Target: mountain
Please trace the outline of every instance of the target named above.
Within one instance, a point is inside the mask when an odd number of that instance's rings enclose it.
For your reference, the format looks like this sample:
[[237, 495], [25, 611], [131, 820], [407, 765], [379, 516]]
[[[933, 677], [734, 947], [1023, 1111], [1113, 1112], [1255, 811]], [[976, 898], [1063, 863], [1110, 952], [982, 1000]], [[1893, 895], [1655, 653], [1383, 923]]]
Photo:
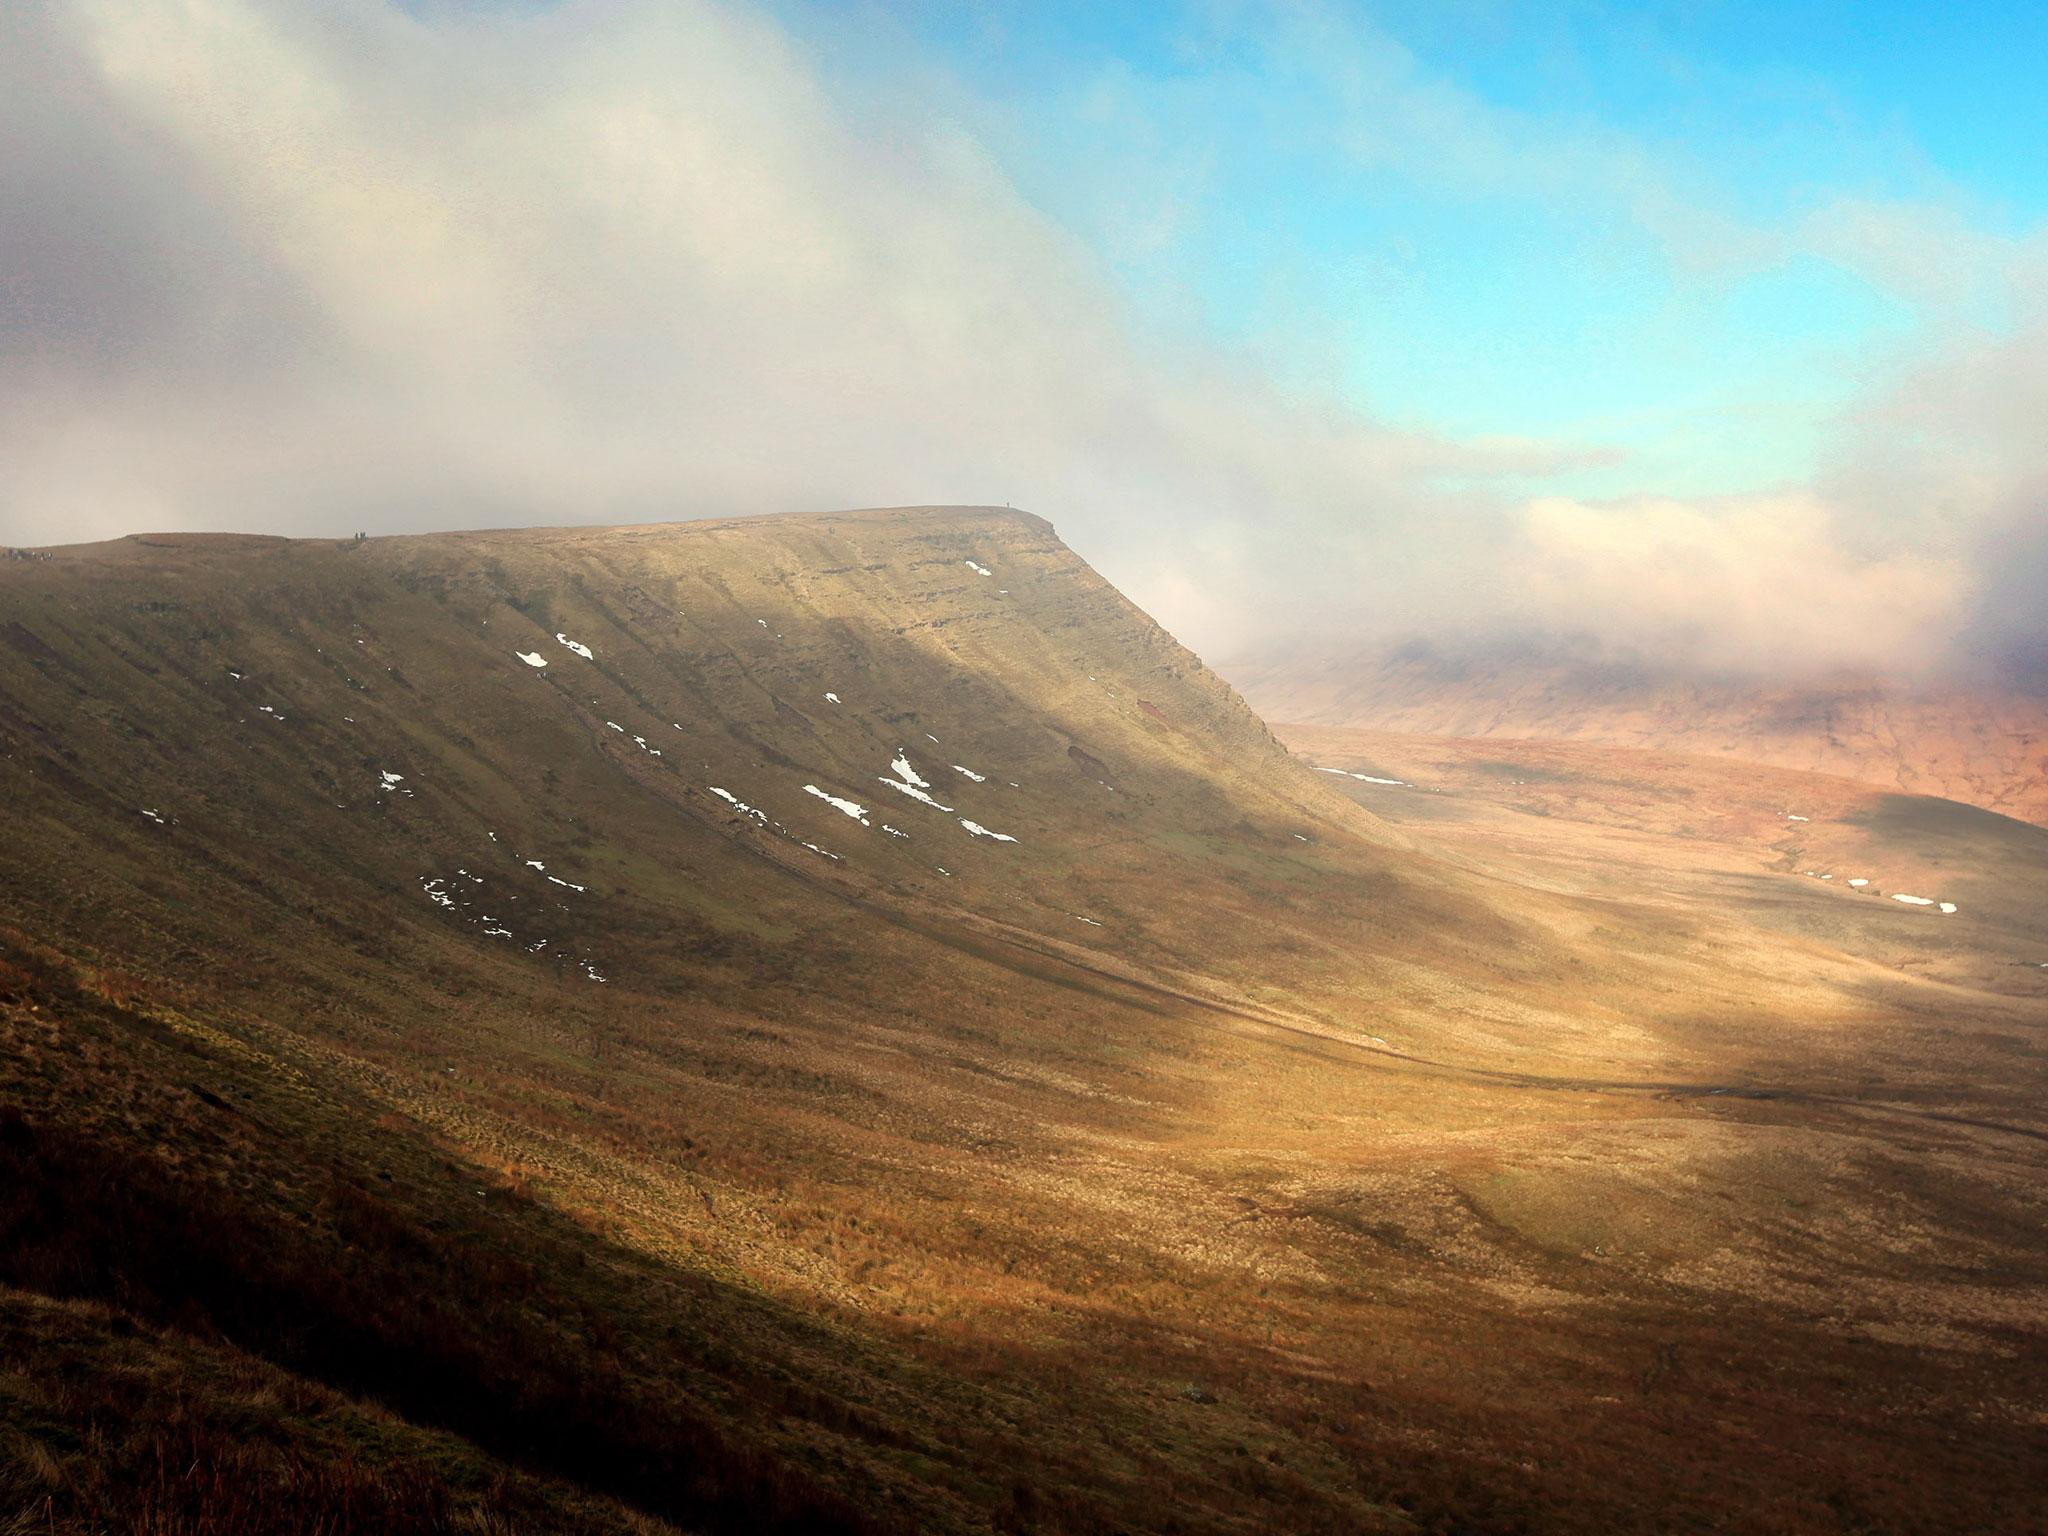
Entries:
[[[1548, 766], [1578, 797], [1496, 804], [1489, 787], [1544, 767], [1374, 770], [1357, 741], [1284, 747], [1231, 690], [1025, 513], [930, 507], [670, 525], [326, 541], [147, 535], [0, 565], [0, 1338], [0, 1516], [36, 1530], [1614, 1531], [2020, 1527], [2037, 1501], [2048, 1262], [2040, 1237], [2048, 938], [2034, 919], [2039, 829], [1935, 801], [1813, 781], [1737, 787], [1695, 766]], [[1764, 825], [1883, 874], [1885, 895], [1854, 899], [1756, 838]], [[1954, 914], [1889, 899], [1938, 872]]]
[[1565, 740], [1720, 756], [1851, 778], [1911, 793], [1952, 799], [2039, 823], [2048, 823], [2048, 695], [2013, 687], [1907, 684], [1865, 678], [1785, 684], [1604, 661], [1507, 645], [1441, 647], [1417, 642], [1382, 648], [1276, 652], [1234, 660], [1225, 668], [1255, 707], [1271, 720], [1447, 737]]

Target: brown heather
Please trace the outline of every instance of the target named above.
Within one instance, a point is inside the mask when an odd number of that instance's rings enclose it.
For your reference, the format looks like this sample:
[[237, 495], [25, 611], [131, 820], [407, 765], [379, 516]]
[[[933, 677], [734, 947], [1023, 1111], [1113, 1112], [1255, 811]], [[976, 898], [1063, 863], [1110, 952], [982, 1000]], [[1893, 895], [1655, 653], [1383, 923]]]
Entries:
[[[196, 537], [124, 539], [0, 572], [0, 1532], [1773, 1532], [2027, 1532], [2048, 1528], [2047, 832], [1974, 809], [1801, 773], [1637, 750], [1285, 728], [1294, 756], [1210, 673], [1024, 514], [959, 509], [331, 543]], [[950, 815], [876, 783], [902, 749]], [[1901, 890], [1954, 900], [1953, 916], [1890, 901]], [[863, 826], [803, 786], [866, 806]]]

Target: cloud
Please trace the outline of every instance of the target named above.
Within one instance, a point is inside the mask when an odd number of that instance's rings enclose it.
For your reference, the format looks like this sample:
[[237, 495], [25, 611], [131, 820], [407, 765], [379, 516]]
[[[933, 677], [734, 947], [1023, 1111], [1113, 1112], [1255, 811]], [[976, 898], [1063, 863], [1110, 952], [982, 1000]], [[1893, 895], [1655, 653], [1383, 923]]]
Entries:
[[[1750, 504], [1530, 499], [1529, 487], [1613, 457], [1597, 444], [1452, 436], [1372, 421], [1321, 378], [1136, 314], [1107, 265], [1119, 252], [1058, 223], [1021, 190], [929, 60], [859, 93], [839, 88], [765, 10], [712, 0], [577, 0], [539, 9], [374, 0], [32, 0], [0, 14], [0, 541], [56, 543], [173, 526], [332, 534], [540, 522], [603, 522], [906, 502], [1012, 502], [1050, 515], [1080, 550], [1190, 642], [1221, 655], [1285, 628], [1363, 635], [1537, 624], [1594, 629], [1614, 644], [1743, 660], [1921, 658], [2013, 596], [1972, 577], [2002, 529], [2036, 530], [2034, 437], [2048, 348], [1984, 346], [1922, 369], [1919, 391], [1873, 402], [1871, 436], [1901, 460], [1889, 477], [1841, 473], [1809, 494]], [[1352, 155], [1435, 169], [1473, 199], [1513, 195], [1651, 229], [1701, 271], [1775, 259], [1782, 242], [1721, 215], [1624, 140], [1557, 133], [1445, 86], [1385, 38], [1341, 35], [1312, 7], [1243, 10], [1279, 79], [1291, 68], [1344, 109], [1331, 120]], [[1936, 285], [1939, 247], [1904, 210], [1843, 207], [1811, 237]], [[1130, 250], [1169, 240], [1199, 167], [1131, 191]], [[1170, 144], [1174, 122], [1111, 92], [1106, 121]], [[1901, 496], [1907, 485], [1939, 487], [1948, 522]], [[1984, 247], [1980, 267], [2019, 270], [2014, 250]]]
[[1807, 492], [1700, 503], [1653, 499], [1598, 506], [1555, 497], [1529, 504], [1509, 565], [1519, 575], [1503, 606], [1503, 617], [1544, 634], [1587, 637], [1618, 657], [1673, 660], [1713, 672], [1828, 672], [1842, 670], [1928, 670], [1942, 664], [1970, 575], [1961, 563], [1908, 552], [1864, 556], [1845, 547], [1830, 508]]
[[[449, 8], [414, 16], [374, 0], [309, 7], [263, 0], [78, 0], [9, 11], [3, 41], [8, 313], [0, 338], [0, 529], [15, 542], [103, 537], [151, 526], [232, 526], [329, 533], [537, 521], [603, 521], [853, 504], [1008, 500], [1054, 513], [1115, 575], [1164, 600], [1285, 569], [1257, 547], [1336, 539], [1422, 515], [1418, 489], [1434, 476], [1540, 472], [1574, 453], [1538, 443], [1460, 443], [1376, 424], [1273, 384], [1239, 359], [1136, 327], [1088, 250], [1019, 195], [974, 137], [906, 101], [836, 104], [792, 42], [762, 14], [729, 4], [581, 1], [535, 14]], [[1217, 638], [1230, 606], [1212, 598], [1167, 615]]]

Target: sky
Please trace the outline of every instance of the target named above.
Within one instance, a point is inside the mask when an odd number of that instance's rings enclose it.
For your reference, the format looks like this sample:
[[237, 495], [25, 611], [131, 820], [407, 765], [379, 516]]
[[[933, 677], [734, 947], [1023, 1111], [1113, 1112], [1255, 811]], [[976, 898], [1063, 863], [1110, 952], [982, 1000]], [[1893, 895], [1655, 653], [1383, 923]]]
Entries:
[[1066, 540], [1206, 657], [1428, 637], [1554, 638], [1618, 657], [1740, 673], [2048, 671], [2048, 92], [2048, 9], [2017, 5], [1212, 0], [1124, 5], [1046, 0], [30, 0], [0, 9], [0, 543], [47, 544], [182, 527], [325, 534], [667, 518], [905, 503], [1012, 503], [1050, 517]]

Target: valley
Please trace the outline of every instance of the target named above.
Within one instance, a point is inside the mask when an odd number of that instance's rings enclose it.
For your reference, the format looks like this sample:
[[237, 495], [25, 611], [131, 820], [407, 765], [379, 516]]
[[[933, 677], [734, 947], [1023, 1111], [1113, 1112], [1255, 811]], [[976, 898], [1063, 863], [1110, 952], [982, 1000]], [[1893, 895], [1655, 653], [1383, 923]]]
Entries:
[[2048, 702], [2038, 682], [1988, 676], [1974, 683], [1855, 674], [1771, 679], [1604, 658], [1564, 644], [1414, 643], [1377, 647], [1287, 646], [1234, 659], [1226, 668], [1261, 714], [1274, 721], [1452, 737], [1584, 743], [1727, 759], [1860, 780], [1908, 795], [1944, 798], [2040, 824], [2048, 821]]
[[0, 576], [0, 1338], [0, 1515], [25, 1530], [196, 1529], [228, 1497], [326, 1519], [321, 1529], [1192, 1532], [2022, 1531], [2039, 1527], [2048, 1421], [2048, 831], [1989, 810], [1808, 771], [1664, 749], [1267, 723], [1032, 516], [996, 508], [915, 508], [694, 523], [326, 541], [167, 534], [59, 549]]

